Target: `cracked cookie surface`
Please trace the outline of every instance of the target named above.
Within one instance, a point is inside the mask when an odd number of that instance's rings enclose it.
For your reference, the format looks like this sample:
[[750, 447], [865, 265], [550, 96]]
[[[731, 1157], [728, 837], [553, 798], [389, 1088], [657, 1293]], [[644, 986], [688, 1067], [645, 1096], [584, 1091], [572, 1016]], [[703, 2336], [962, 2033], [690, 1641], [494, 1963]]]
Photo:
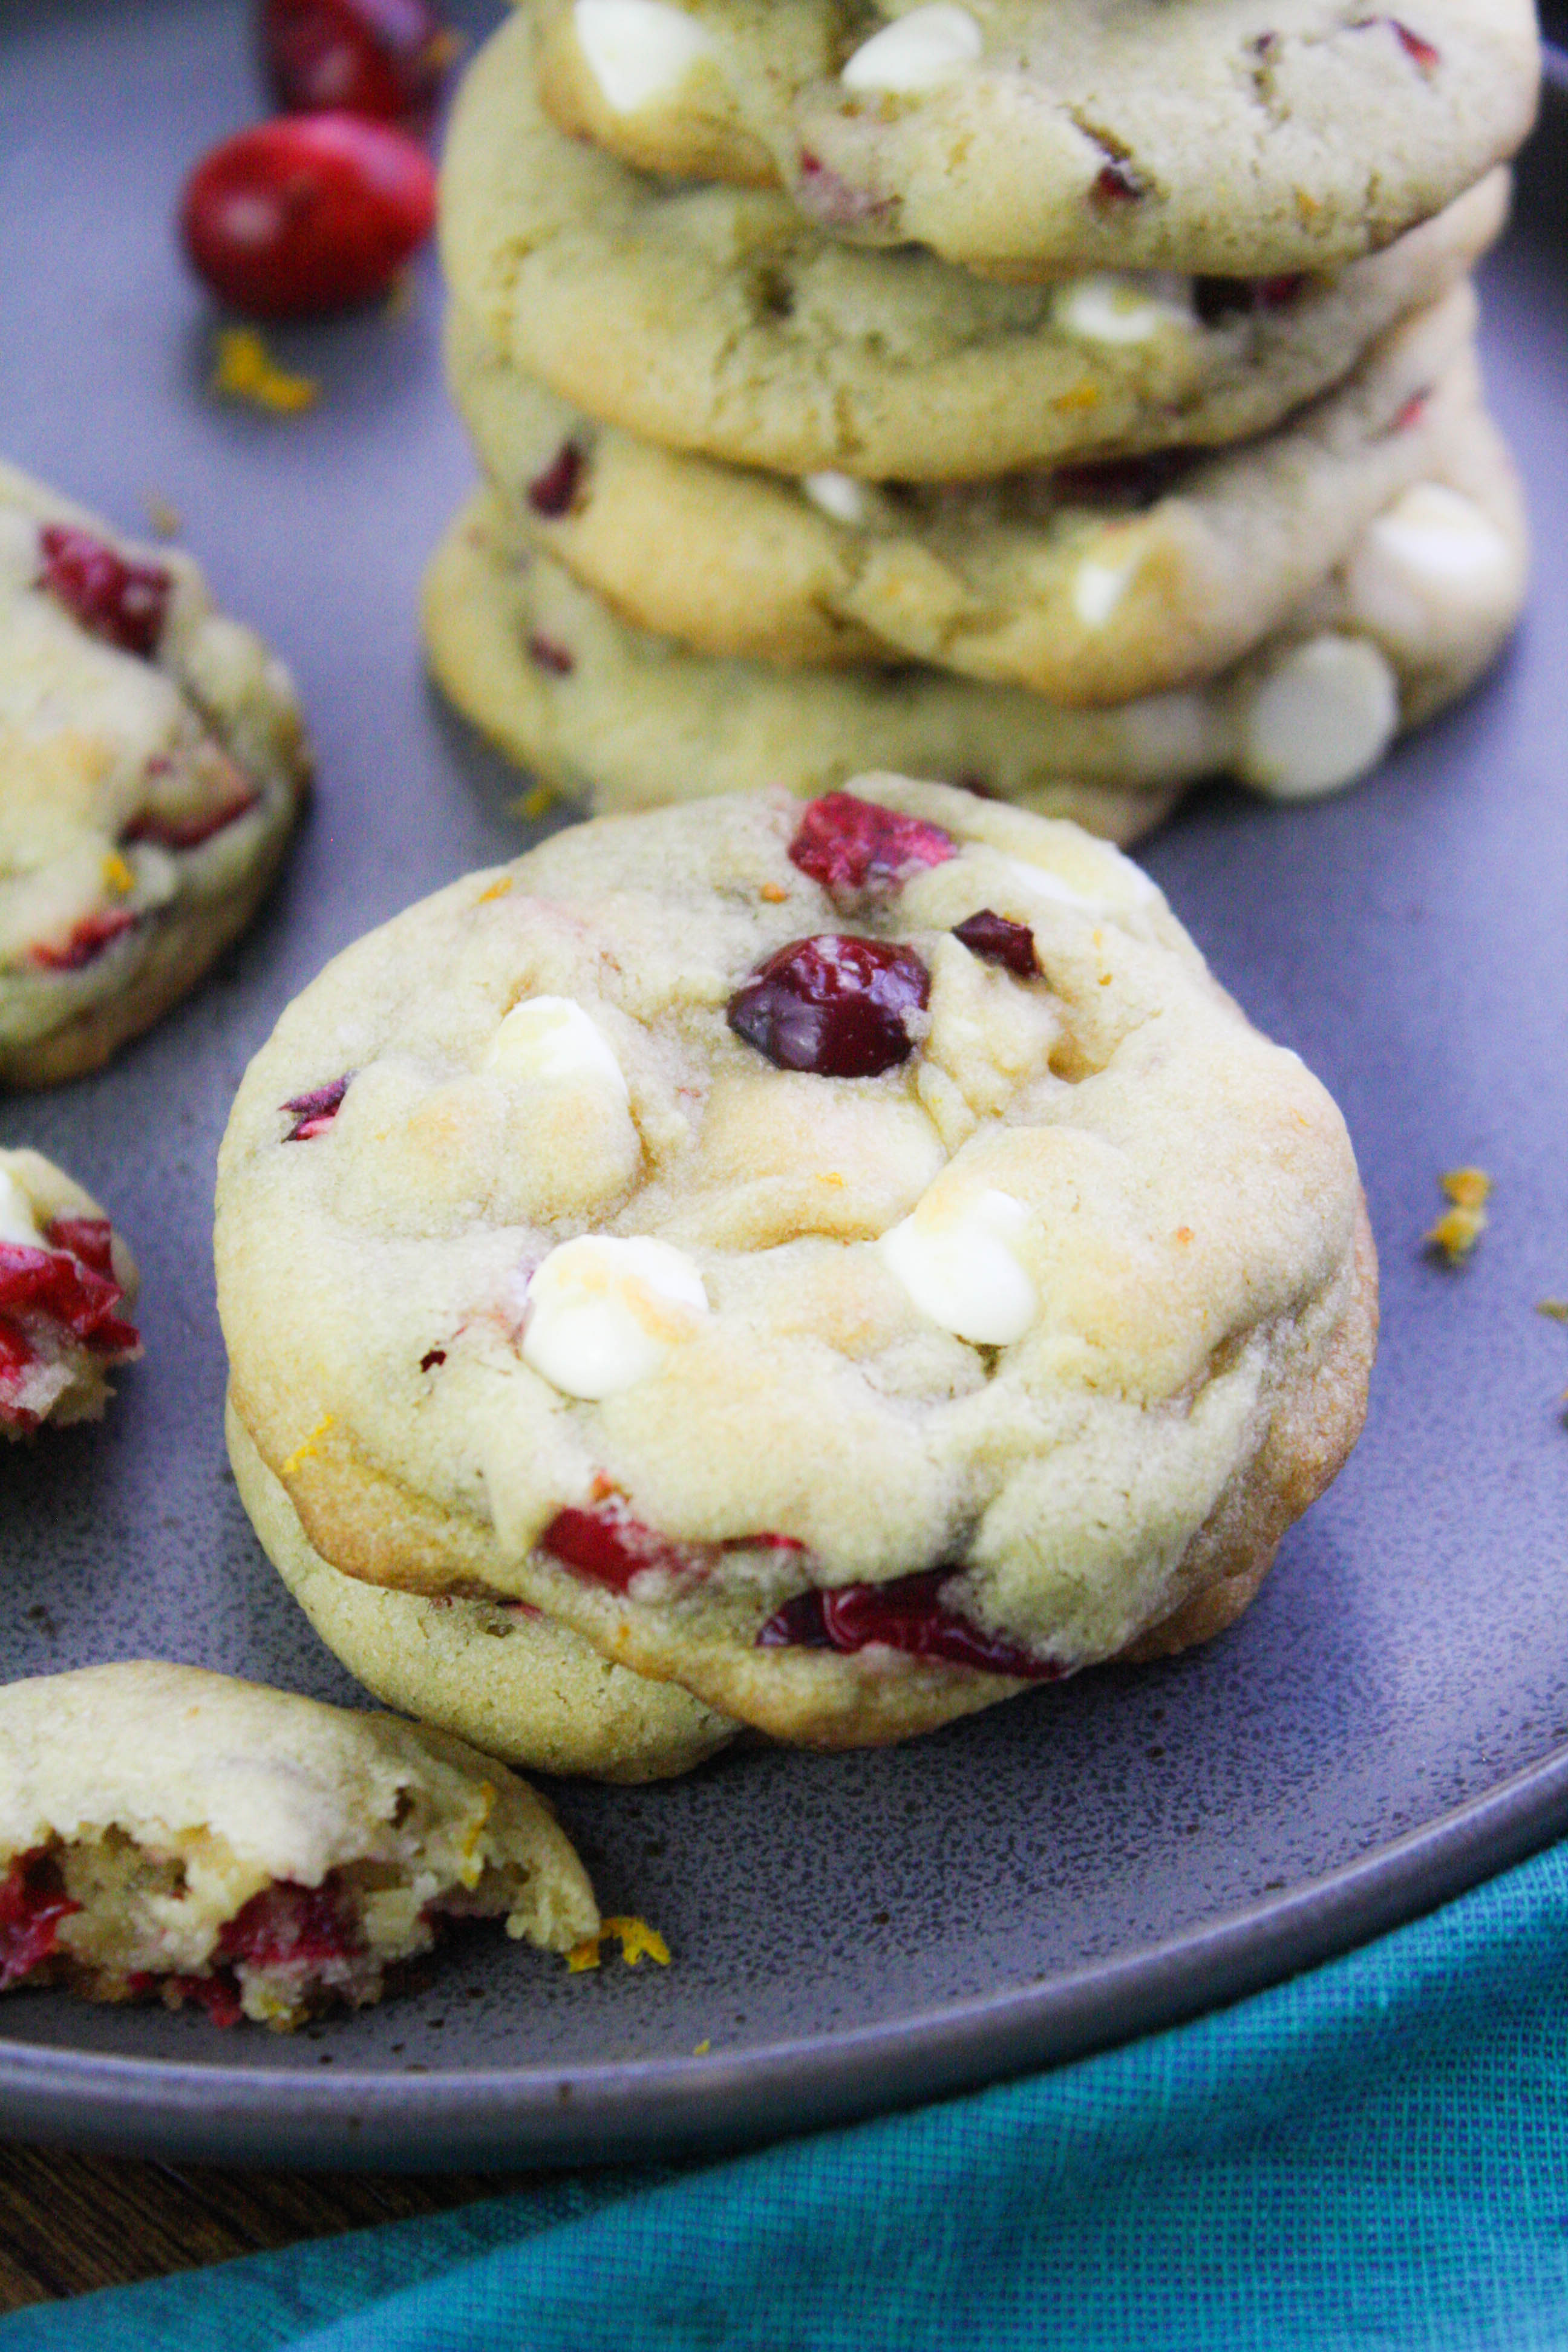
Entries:
[[236, 1414], [320, 1558], [373, 1584], [528, 1601], [615, 1659], [780, 1737], [828, 1747], [898, 1738], [1105, 1657], [1203, 1637], [1246, 1605], [1285, 1527], [1331, 1477], [1360, 1428], [1375, 1318], [1375, 1282], [1352, 1154], [1338, 1111], [1297, 1058], [1261, 1039], [1215, 983], [1152, 882], [1083, 832], [946, 789], [881, 776], [811, 804], [754, 795], [571, 828], [507, 867], [458, 883], [346, 950], [289, 1009], [242, 1084], [221, 1154], [216, 1251]]

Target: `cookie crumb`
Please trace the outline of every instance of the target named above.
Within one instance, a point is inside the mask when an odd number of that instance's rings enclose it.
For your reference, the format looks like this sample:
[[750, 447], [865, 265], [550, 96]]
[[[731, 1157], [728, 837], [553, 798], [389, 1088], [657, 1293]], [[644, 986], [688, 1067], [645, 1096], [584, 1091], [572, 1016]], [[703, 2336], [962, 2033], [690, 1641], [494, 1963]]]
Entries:
[[184, 520], [180, 511], [172, 502], [156, 491], [148, 491], [144, 497], [144, 508], [151, 528], [159, 538], [167, 540], [178, 537], [184, 530]]
[[1491, 1190], [1491, 1180], [1484, 1171], [1474, 1167], [1463, 1167], [1446, 1172], [1440, 1179], [1442, 1190], [1452, 1205], [1424, 1236], [1425, 1245], [1431, 1251], [1442, 1254], [1451, 1265], [1470, 1255], [1488, 1223], [1485, 1205]]
[[1568, 1299], [1547, 1298], [1537, 1302], [1535, 1311], [1540, 1315], [1559, 1323], [1568, 1323]]
[[249, 401], [278, 415], [293, 415], [312, 407], [320, 398], [320, 383], [308, 376], [290, 374], [276, 366], [260, 335], [253, 329], [221, 330], [216, 340], [216, 359], [210, 387], [215, 394]]
[[1092, 379], [1087, 379], [1068, 392], [1055, 397], [1050, 404], [1057, 412], [1064, 414], [1091, 409], [1098, 405], [1100, 396], [1099, 386]]
[[387, 322], [396, 322], [410, 312], [414, 305], [415, 286], [412, 273], [405, 268], [395, 274], [384, 301], [382, 316]]
[[693, 2047], [693, 2056], [703, 2056], [710, 2053], [711, 2044], [710, 2038], [705, 2038]]
[[596, 1934], [584, 1939], [566, 1955], [568, 1969], [574, 1973], [595, 1969], [601, 1965], [602, 1948], [606, 1940], [613, 1938], [620, 1943], [623, 1961], [635, 1968], [645, 1956], [659, 1966], [668, 1966], [670, 1956], [665, 1938], [645, 1922], [632, 1916], [605, 1917]]

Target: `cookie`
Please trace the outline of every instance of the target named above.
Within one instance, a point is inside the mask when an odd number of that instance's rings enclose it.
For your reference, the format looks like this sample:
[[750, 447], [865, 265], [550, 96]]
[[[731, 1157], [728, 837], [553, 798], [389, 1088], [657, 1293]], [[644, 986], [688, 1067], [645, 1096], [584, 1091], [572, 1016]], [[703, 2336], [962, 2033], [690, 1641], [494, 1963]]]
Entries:
[[443, 172], [442, 243], [455, 295], [512, 362], [580, 408], [658, 443], [797, 476], [835, 469], [860, 478], [951, 481], [1136, 450], [1222, 443], [1258, 433], [1342, 377], [1380, 332], [1452, 287], [1498, 232], [1507, 198], [1500, 170], [1385, 250], [1325, 278], [1290, 276], [1215, 286], [1094, 273], [1048, 286], [991, 283], [915, 246], [860, 250], [807, 221], [781, 193], [670, 185], [555, 131], [532, 96], [533, 21], [522, 14], [507, 23], [475, 60], [454, 110]]
[[542, 1801], [501, 1766], [456, 1739], [384, 1714], [348, 1711], [190, 1666], [144, 1661], [93, 1667], [0, 1687], [0, 1987], [57, 1982], [96, 2000], [162, 1996], [172, 2008], [194, 2000], [219, 2024], [250, 2019], [289, 2030], [331, 2001], [359, 2007], [380, 1999], [390, 1968], [430, 1950], [449, 1918], [504, 1918], [508, 1935], [563, 1953], [597, 1931], [599, 1915], [580, 1862]]
[[600, 814], [780, 782], [808, 797], [871, 765], [888, 764], [967, 785], [1126, 844], [1154, 827], [1193, 780], [1224, 772], [1281, 798], [1335, 791], [1373, 769], [1402, 725], [1417, 724], [1467, 688], [1495, 656], [1521, 609], [1528, 558], [1521, 500], [1507, 450], [1483, 414], [1445, 452], [1442, 471], [1405, 490], [1364, 530], [1339, 566], [1255, 653], [1217, 679], [1099, 709], [1064, 709], [1019, 688], [988, 686], [921, 665], [804, 669], [700, 656], [621, 621], [548, 556], [524, 551], [508, 505], [483, 493], [452, 524], [426, 576], [425, 634], [432, 671], [453, 702], [510, 757]]
[[286, 671], [247, 628], [216, 613], [195, 564], [177, 551], [140, 547], [11, 467], [0, 467], [0, 1082], [36, 1086], [88, 1072], [172, 1006], [249, 920], [279, 861], [307, 790], [309, 764], [298, 704]]
[[678, 175], [784, 188], [799, 211], [840, 236], [877, 246], [924, 245], [951, 261], [1050, 276], [1106, 267], [1246, 275], [1333, 268], [1381, 247], [1438, 210], [1519, 146], [1533, 118], [1540, 63], [1529, 0], [1426, 0], [1404, 17], [1348, 9], [1335, 0], [1141, 0], [1086, 8], [1081, 0], [973, 0], [973, 5], [868, 5], [842, 0], [541, 0], [540, 90], [560, 129], [588, 136], [631, 164]]
[[1476, 426], [1482, 399], [1473, 351], [1474, 296], [1463, 288], [1384, 337], [1349, 383], [1264, 438], [1221, 453], [1170, 454], [963, 486], [868, 486], [835, 473], [797, 481], [670, 451], [587, 418], [509, 367], [455, 311], [449, 353], [453, 391], [487, 471], [508, 488], [528, 541], [548, 551], [624, 619], [712, 656], [807, 666], [909, 658], [1031, 690], [1068, 706], [1115, 703], [1213, 675], [1271, 634], [1341, 560], [1371, 520]]
[[565, 1627], [522, 1604], [443, 1595], [430, 1598], [365, 1583], [331, 1567], [308, 1542], [284, 1487], [266, 1465], [231, 1407], [226, 1418], [229, 1454], [241, 1500], [273, 1565], [326, 1645], [377, 1698], [516, 1766], [621, 1782], [641, 1782], [686, 1771], [723, 1748], [740, 1728], [671, 1683], [651, 1681], [614, 1664]]
[[18, 1440], [48, 1422], [58, 1425], [101, 1416], [110, 1393], [108, 1373], [141, 1356], [139, 1334], [120, 1310], [134, 1304], [140, 1279], [129, 1249], [93, 1197], [36, 1150], [0, 1149], [0, 1436]]
[[617, 1661], [779, 1738], [830, 1748], [900, 1738], [1080, 1666], [1216, 1630], [1256, 1588], [1283, 1529], [1332, 1476], [1361, 1425], [1374, 1320], [1374, 1276], [1353, 1158], [1338, 1110], [1302, 1065], [1250, 1029], [1144, 875], [1082, 831], [942, 788], [882, 776], [802, 807], [778, 792], [570, 827], [504, 868], [467, 877], [356, 943], [297, 999], [244, 1077], [220, 1154], [216, 1257], [235, 1410], [319, 1556], [368, 1583], [527, 1601]]

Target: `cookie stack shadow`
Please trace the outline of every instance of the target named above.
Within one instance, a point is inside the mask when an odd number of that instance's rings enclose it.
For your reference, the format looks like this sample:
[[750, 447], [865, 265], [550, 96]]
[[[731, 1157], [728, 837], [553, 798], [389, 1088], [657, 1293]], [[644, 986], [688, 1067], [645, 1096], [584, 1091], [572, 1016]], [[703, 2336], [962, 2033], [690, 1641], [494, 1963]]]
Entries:
[[[1527, 549], [1517, 482], [1479, 383], [1469, 273], [1505, 220], [1508, 157], [1531, 119], [1535, 61], [1528, 9], [1441, 3], [1414, 24], [1300, 6], [1284, 32], [1247, 30], [1236, 8], [1131, 9], [1093, 29], [1060, 4], [773, 11], [636, 0], [527, 0], [471, 67], [451, 128], [442, 194], [450, 384], [487, 478], [435, 555], [425, 595], [429, 659], [448, 696], [526, 769], [600, 812], [783, 781], [807, 793], [882, 766], [961, 782], [1131, 841], [1198, 777], [1225, 772], [1280, 798], [1325, 793], [1370, 771], [1394, 738], [1461, 692], [1496, 655], [1522, 599]], [[1121, 96], [1085, 131], [1096, 76]]]

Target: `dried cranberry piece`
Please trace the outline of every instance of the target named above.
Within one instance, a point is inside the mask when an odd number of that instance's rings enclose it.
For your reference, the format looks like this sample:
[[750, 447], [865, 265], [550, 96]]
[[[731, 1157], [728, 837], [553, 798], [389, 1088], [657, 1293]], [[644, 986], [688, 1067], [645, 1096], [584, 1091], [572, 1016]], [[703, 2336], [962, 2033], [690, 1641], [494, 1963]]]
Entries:
[[570, 651], [542, 633], [532, 633], [527, 640], [527, 649], [531, 657], [538, 667], [555, 676], [569, 676], [575, 668], [574, 657]]
[[347, 1896], [331, 1875], [314, 1887], [287, 1881], [278, 1882], [253, 1896], [220, 1931], [218, 1947], [226, 1960], [260, 1969], [290, 1965], [316, 1965], [353, 1956], [363, 1948], [359, 1927]]
[[683, 1573], [710, 1561], [714, 1548], [677, 1543], [637, 1521], [622, 1497], [612, 1496], [589, 1509], [567, 1508], [559, 1513], [539, 1538], [539, 1548], [577, 1574], [624, 1594], [637, 1575], [652, 1569]]
[[1402, 21], [1391, 16], [1367, 17], [1354, 21], [1349, 29], [1370, 29], [1384, 26], [1392, 30], [1405, 54], [1426, 73], [1433, 71], [1441, 62], [1441, 52], [1436, 46]]
[[791, 942], [767, 960], [731, 996], [726, 1012], [730, 1027], [778, 1067], [840, 1077], [872, 1077], [905, 1061], [914, 1048], [907, 1017], [928, 1003], [931, 980], [922, 961], [908, 947], [861, 938], [826, 934]]
[[256, 807], [260, 795], [252, 788], [245, 784], [208, 810], [178, 818], [146, 810], [132, 819], [120, 838], [125, 845], [147, 843], [178, 853], [195, 849]]
[[912, 1656], [1034, 1681], [1058, 1679], [1065, 1669], [1054, 1662], [1042, 1661], [1004, 1637], [986, 1633], [941, 1601], [941, 1591], [954, 1571], [941, 1567], [881, 1584], [864, 1583], [799, 1595], [766, 1622], [757, 1637], [758, 1646], [828, 1646], [847, 1654], [877, 1643]]
[[334, 110], [421, 130], [428, 125], [457, 49], [455, 38], [424, 0], [262, 0], [259, 31], [263, 68], [278, 106], [288, 112], [313, 112]]
[[855, 186], [811, 151], [801, 150], [796, 196], [802, 209], [820, 224], [830, 228], [850, 228], [885, 222], [893, 211], [893, 200]]
[[428, 236], [435, 222], [436, 184], [431, 158], [416, 142], [384, 124], [338, 112], [287, 116], [254, 126], [216, 147], [195, 167], [185, 184], [179, 217], [187, 254], [198, 275], [220, 298], [243, 313], [265, 319], [306, 318], [366, 301], [385, 292], [397, 270]]
[[1428, 405], [1430, 395], [1428, 392], [1423, 391], [1416, 394], [1405, 403], [1396, 414], [1389, 429], [1392, 433], [1411, 429], [1421, 421]]
[[1307, 283], [1306, 273], [1297, 272], [1254, 279], [1203, 275], [1193, 279], [1194, 308], [1202, 324], [1212, 329], [1225, 326], [1237, 318], [1282, 310], [1292, 305]]
[[129, 1979], [129, 1990], [137, 1995], [160, 1990], [168, 2005], [178, 2009], [190, 2000], [204, 2009], [213, 2024], [229, 2029], [241, 2023], [244, 2012], [238, 1986], [230, 1970], [221, 1969], [209, 1976], [172, 1973], [161, 1979], [153, 1971], [138, 1972]]
[[1099, 209], [1114, 209], [1124, 204], [1139, 201], [1147, 192], [1146, 183], [1124, 159], [1110, 157], [1100, 168], [1090, 188], [1090, 200]]
[[110, 1284], [115, 1281], [112, 1256], [112, 1230], [108, 1218], [55, 1218], [46, 1229], [46, 1238], [51, 1250], [68, 1252], [90, 1271]]
[[570, 509], [577, 489], [584, 460], [579, 446], [569, 440], [563, 442], [551, 464], [530, 482], [527, 492], [529, 505], [544, 519], [558, 519]]
[[892, 890], [917, 870], [936, 866], [957, 856], [957, 845], [942, 827], [837, 791], [808, 803], [787, 853], [795, 867], [839, 897], [868, 890]]
[[0, 1242], [0, 1308], [14, 1316], [31, 1312], [47, 1316], [85, 1342], [103, 1325], [122, 1295], [113, 1278], [107, 1279], [66, 1252]]
[[975, 956], [1001, 966], [1024, 978], [1034, 977], [1038, 969], [1033, 930], [984, 908], [953, 928], [953, 935]]
[[438, 1347], [433, 1347], [420, 1359], [419, 1367], [420, 1372], [426, 1372], [444, 1364], [447, 1360], [446, 1351]]
[[353, 1078], [353, 1072], [285, 1102], [280, 1108], [286, 1113], [295, 1115], [295, 1123], [284, 1137], [283, 1141], [306, 1140], [325, 1130], [333, 1122]]
[[29, 951], [29, 960], [39, 968], [49, 971], [76, 971], [89, 965], [114, 940], [136, 926], [141, 918], [135, 911], [124, 909], [104, 909], [79, 919], [63, 941], [35, 944]]
[[0, 1990], [20, 1981], [57, 1951], [60, 1922], [82, 1907], [66, 1895], [58, 1860], [38, 1849], [14, 1858], [0, 1888]]
[[44, 562], [40, 583], [61, 602], [87, 631], [126, 652], [151, 660], [161, 639], [174, 583], [172, 576], [163, 567], [128, 562], [116, 549], [90, 533], [71, 526], [46, 525], [38, 540]]

